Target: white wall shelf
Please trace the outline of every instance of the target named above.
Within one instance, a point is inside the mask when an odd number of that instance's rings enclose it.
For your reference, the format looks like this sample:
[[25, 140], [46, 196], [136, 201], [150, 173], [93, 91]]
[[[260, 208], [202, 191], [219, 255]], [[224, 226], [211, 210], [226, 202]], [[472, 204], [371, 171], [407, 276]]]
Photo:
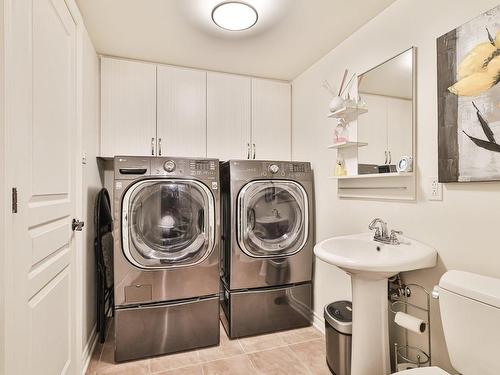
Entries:
[[368, 145], [368, 143], [364, 142], [359, 142], [348, 141], [344, 142], [341, 142], [337, 143], [327, 146], [328, 149], [339, 149], [353, 147], [363, 147]]
[[334, 112], [328, 114], [327, 118], [341, 119], [345, 119], [354, 120], [360, 115], [368, 112], [368, 108], [346, 106]]
[[365, 179], [369, 178], [400, 177], [410, 177], [414, 175], [414, 172], [393, 172], [391, 173], [387, 173], [365, 174], [356, 175], [342, 176], [332, 176], [328, 178], [333, 179], [344, 179], [342, 180], [351, 179]]

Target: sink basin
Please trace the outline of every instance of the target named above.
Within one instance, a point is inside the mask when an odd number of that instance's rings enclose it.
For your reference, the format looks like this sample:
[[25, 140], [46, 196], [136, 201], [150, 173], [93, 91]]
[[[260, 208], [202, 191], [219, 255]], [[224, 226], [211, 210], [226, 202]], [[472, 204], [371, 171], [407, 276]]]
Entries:
[[358, 274], [363, 275], [367, 278], [388, 278], [401, 272], [432, 267], [436, 265], [437, 252], [434, 249], [415, 240], [407, 238], [403, 236], [399, 236], [400, 244], [396, 245], [384, 244], [373, 240], [373, 232], [353, 235], [336, 237], [325, 240], [317, 244], [314, 249], [314, 252], [317, 257], [325, 262], [339, 267], [350, 274]]
[[373, 240], [373, 232], [353, 235], [336, 237], [325, 240], [317, 244], [314, 248], [315, 255], [324, 262], [337, 266], [351, 275], [353, 312], [351, 375], [377, 375], [390, 374], [388, 314], [388, 278], [401, 272], [434, 267], [437, 261], [437, 254], [436, 250], [418, 241], [402, 236], [398, 237], [401, 243], [397, 245], [384, 244]]

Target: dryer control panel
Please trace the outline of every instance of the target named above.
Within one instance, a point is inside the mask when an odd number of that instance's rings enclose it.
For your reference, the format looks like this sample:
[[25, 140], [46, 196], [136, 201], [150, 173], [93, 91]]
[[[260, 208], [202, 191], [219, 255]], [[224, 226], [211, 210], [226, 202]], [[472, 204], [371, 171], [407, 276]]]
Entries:
[[239, 161], [230, 161], [233, 175], [237, 178], [249, 179], [254, 178], [269, 178], [284, 179], [307, 180], [312, 179], [312, 174], [311, 167], [309, 162], [272, 161], [243, 160]]

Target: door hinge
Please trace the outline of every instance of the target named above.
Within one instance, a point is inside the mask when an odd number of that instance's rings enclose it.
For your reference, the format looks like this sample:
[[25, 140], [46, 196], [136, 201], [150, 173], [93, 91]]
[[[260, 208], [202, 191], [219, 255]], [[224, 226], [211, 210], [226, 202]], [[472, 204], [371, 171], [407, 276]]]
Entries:
[[18, 211], [18, 194], [17, 189], [18, 188], [14, 187], [12, 189], [12, 213], [17, 213]]

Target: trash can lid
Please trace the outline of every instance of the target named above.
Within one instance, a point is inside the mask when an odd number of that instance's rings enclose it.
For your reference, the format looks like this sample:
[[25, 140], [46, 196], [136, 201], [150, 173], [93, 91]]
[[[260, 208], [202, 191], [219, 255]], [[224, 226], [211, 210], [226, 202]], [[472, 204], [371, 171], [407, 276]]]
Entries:
[[352, 302], [343, 300], [345, 301], [337, 301], [329, 304], [325, 306], [324, 315], [326, 322], [336, 330], [341, 333], [351, 335], [352, 333]]

